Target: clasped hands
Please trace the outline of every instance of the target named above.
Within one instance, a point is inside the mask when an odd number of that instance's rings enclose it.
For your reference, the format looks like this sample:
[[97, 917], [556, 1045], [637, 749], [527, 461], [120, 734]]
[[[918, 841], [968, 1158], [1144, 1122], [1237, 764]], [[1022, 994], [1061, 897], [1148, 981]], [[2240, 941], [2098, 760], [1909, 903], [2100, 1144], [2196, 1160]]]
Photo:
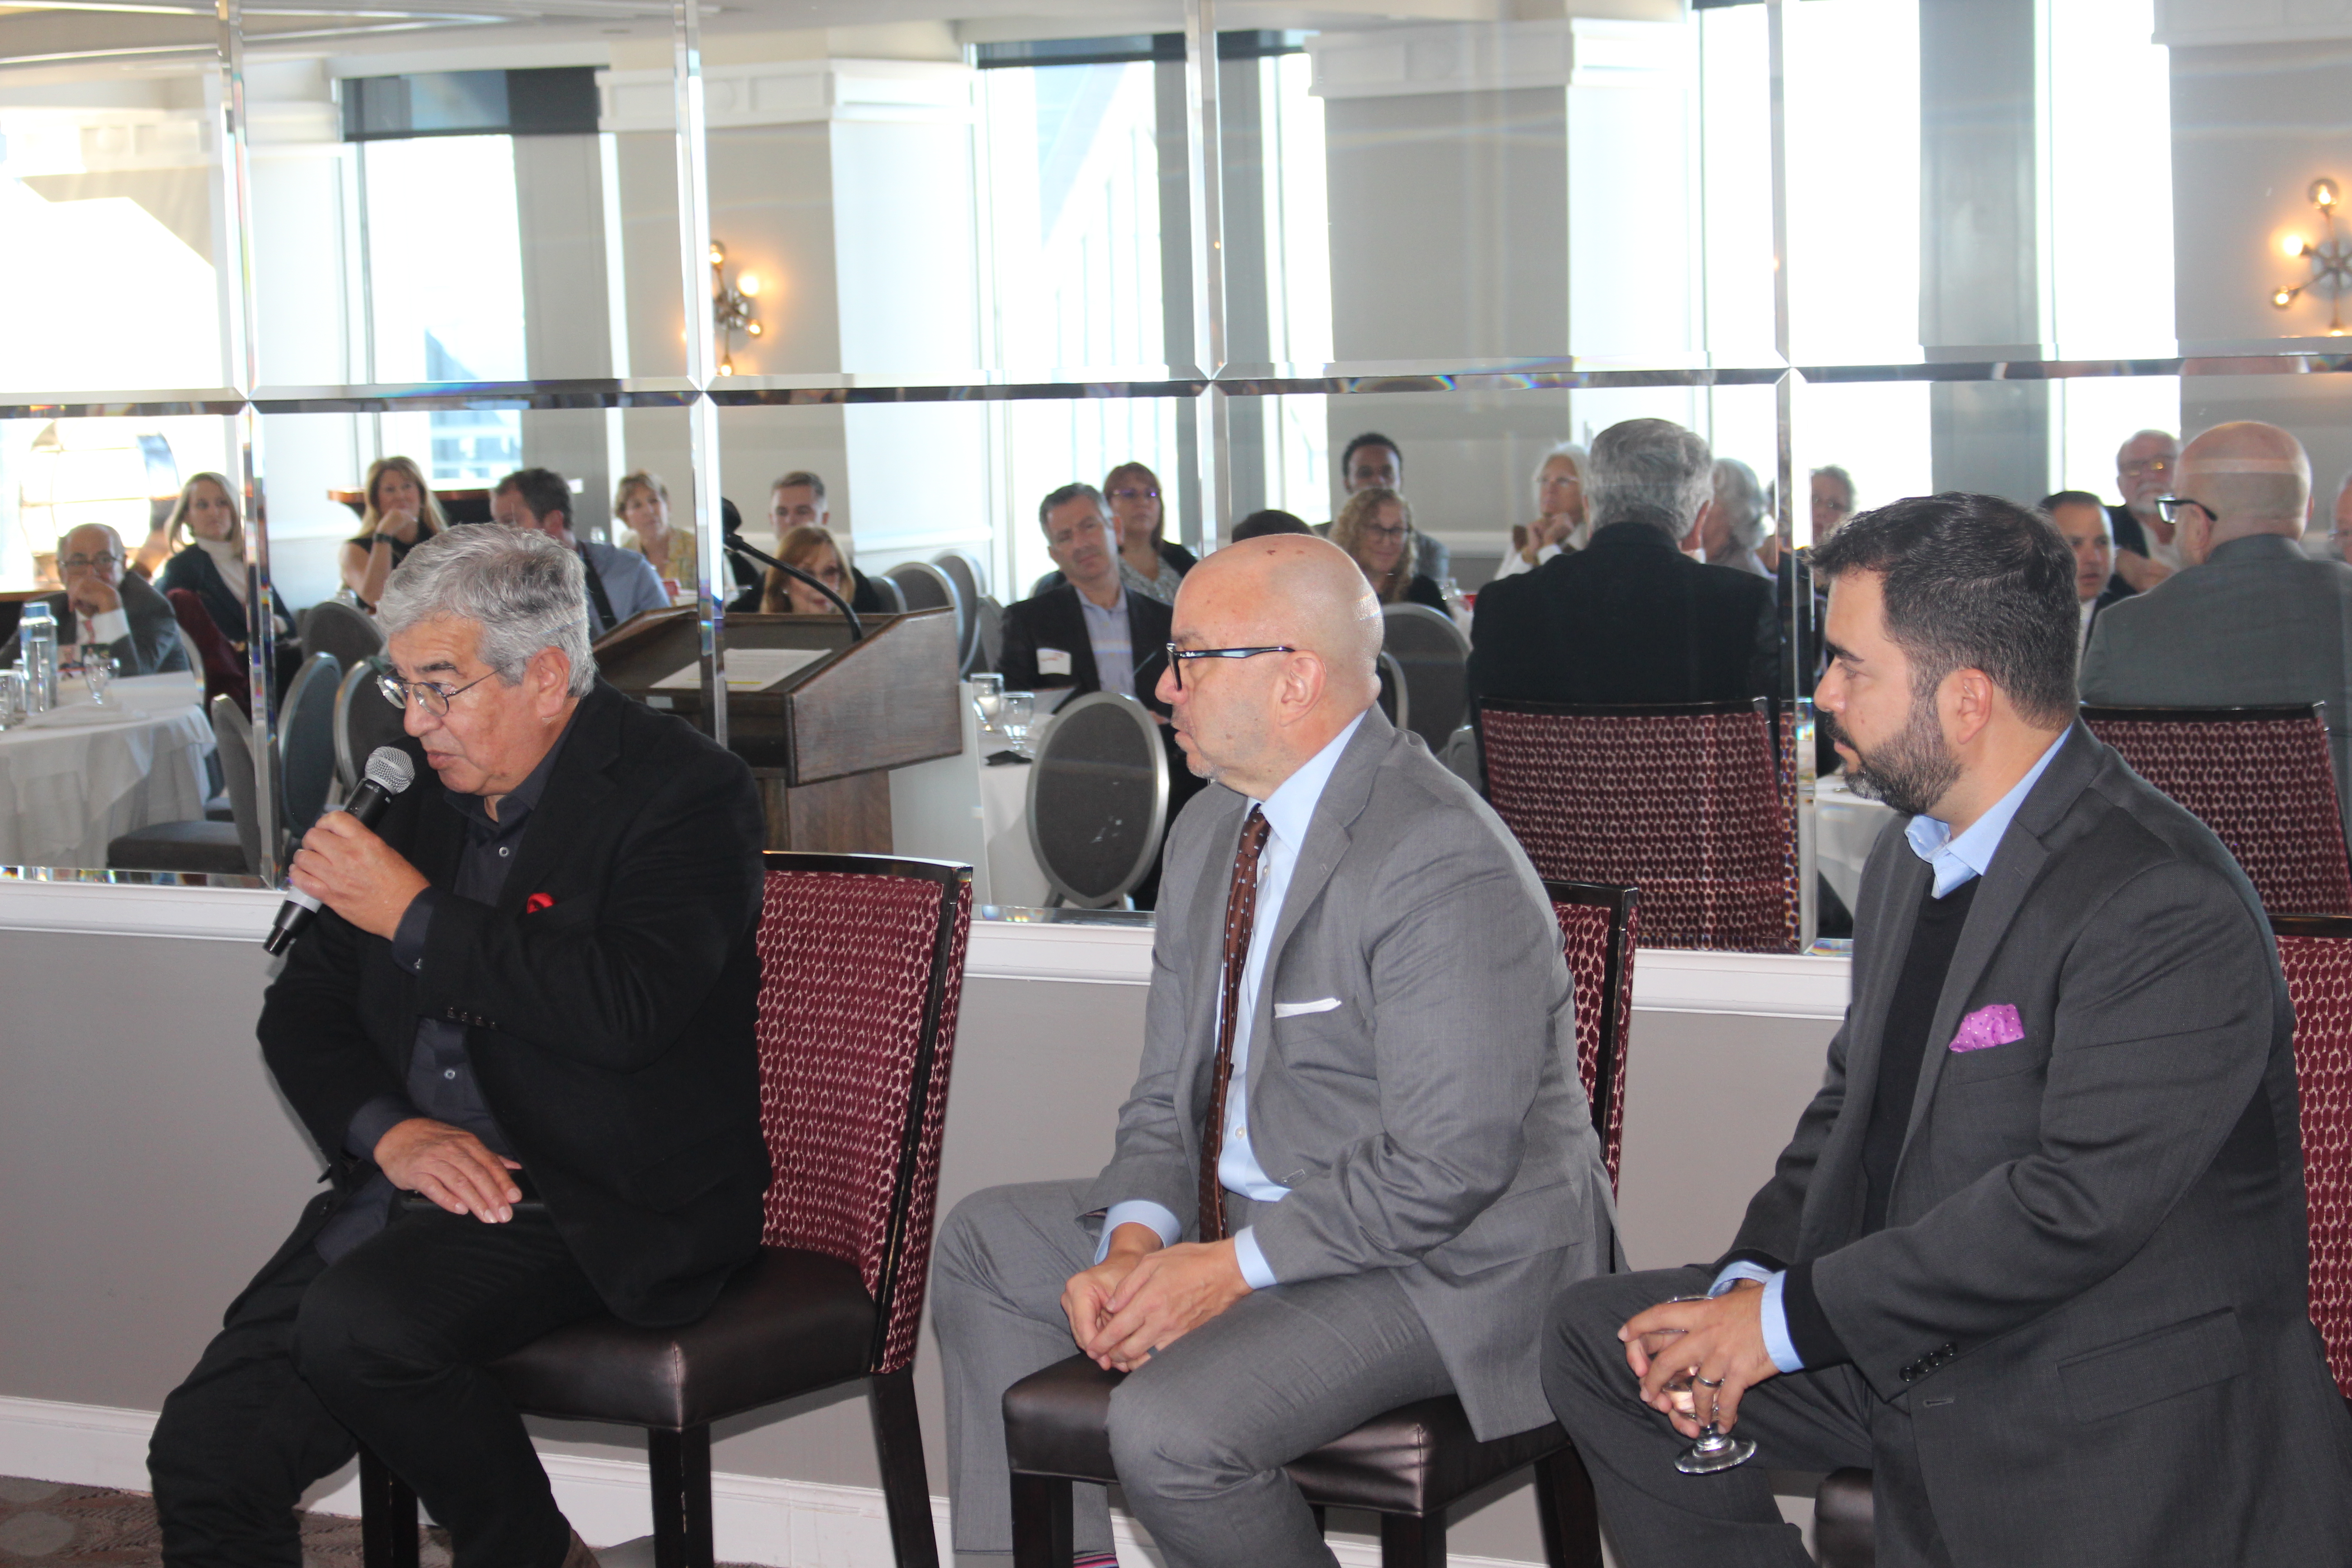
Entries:
[[[1778, 1373], [1764, 1339], [1761, 1320], [1762, 1288], [1756, 1280], [1741, 1279], [1724, 1294], [1706, 1300], [1662, 1302], [1633, 1317], [1618, 1330], [1628, 1364], [1640, 1383], [1640, 1400], [1665, 1415], [1684, 1436], [1696, 1438], [1709, 1419], [1726, 1433], [1734, 1426], [1743, 1392]], [[1674, 1333], [1653, 1355], [1643, 1350], [1644, 1337]], [[1692, 1381], [1687, 1392], [1666, 1387], [1687, 1372]]]
[[1147, 1226], [1128, 1223], [1115, 1231], [1103, 1261], [1068, 1279], [1061, 1301], [1079, 1350], [1105, 1369], [1128, 1373], [1249, 1293], [1232, 1240], [1165, 1246]]

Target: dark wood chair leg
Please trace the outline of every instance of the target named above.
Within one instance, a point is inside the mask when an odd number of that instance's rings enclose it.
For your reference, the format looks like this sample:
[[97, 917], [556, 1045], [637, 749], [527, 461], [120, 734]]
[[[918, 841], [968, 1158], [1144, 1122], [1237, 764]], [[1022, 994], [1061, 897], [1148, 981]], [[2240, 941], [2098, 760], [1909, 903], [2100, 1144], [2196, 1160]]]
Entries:
[[420, 1540], [417, 1500], [413, 1490], [363, 1445], [358, 1454], [362, 1499], [362, 1555], [363, 1568], [419, 1568]]
[[1447, 1568], [1446, 1525], [1443, 1516], [1430, 1517], [1398, 1514], [1381, 1514], [1381, 1568]]
[[1015, 1473], [1012, 1478], [1013, 1568], [1068, 1568], [1074, 1555], [1072, 1483], [1066, 1479]]
[[710, 1484], [710, 1434], [707, 1425], [680, 1430], [647, 1429], [656, 1568], [716, 1568]]
[[869, 1403], [897, 1568], [938, 1568], [938, 1549], [918, 1413], [909, 1369], [894, 1373], [877, 1375], [870, 1380]]
[[1569, 1447], [1535, 1462], [1535, 1496], [1548, 1568], [1602, 1568], [1597, 1503], [1588, 1474], [1576, 1449]]

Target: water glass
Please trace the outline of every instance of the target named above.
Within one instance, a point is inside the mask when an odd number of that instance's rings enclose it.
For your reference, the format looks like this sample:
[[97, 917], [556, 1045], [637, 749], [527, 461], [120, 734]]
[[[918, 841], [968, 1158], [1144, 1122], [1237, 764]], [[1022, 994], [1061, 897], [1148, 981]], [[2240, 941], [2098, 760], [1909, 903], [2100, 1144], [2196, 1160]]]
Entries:
[[82, 680], [94, 706], [106, 705], [108, 689], [119, 670], [119, 662], [112, 657], [100, 653], [89, 652], [85, 654], [80, 666]]
[[19, 669], [0, 669], [0, 730], [11, 729], [24, 722], [28, 716], [27, 702], [27, 682], [26, 677]]
[[979, 672], [969, 677], [971, 691], [971, 700], [984, 731], [993, 731], [1003, 691], [1003, 681], [1001, 673]]
[[1027, 743], [1034, 711], [1034, 693], [1023, 691], [1005, 691], [1001, 694], [994, 727], [1011, 744], [1013, 751], [1027, 756]]

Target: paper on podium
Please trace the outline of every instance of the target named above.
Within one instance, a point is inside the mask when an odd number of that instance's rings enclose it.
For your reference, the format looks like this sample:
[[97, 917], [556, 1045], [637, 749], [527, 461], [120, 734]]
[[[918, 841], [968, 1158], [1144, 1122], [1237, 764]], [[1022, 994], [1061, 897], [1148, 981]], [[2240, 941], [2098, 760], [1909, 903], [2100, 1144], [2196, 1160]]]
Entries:
[[[803, 668], [828, 657], [830, 650], [797, 648], [730, 648], [725, 651], [726, 684], [730, 691], [755, 691], [772, 688]], [[654, 689], [698, 689], [701, 682], [699, 661], [688, 664], [652, 683]]]

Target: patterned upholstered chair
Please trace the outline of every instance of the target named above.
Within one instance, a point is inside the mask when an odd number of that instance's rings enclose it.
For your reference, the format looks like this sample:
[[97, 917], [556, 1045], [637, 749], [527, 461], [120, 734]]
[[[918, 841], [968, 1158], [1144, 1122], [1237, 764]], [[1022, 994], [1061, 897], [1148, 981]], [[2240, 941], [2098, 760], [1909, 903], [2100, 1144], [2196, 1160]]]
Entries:
[[[931, 1247], [940, 1147], [971, 908], [969, 868], [892, 858], [770, 852], [759, 944], [762, 971], [758, 1021], [762, 1120], [774, 1167], [761, 1258], [730, 1283], [705, 1319], [681, 1329], [639, 1329], [603, 1317], [563, 1328], [492, 1365], [505, 1391], [526, 1414], [644, 1426], [649, 1434], [656, 1560], [664, 1568], [709, 1568], [714, 1561], [709, 1461], [711, 1423], [784, 1400], [860, 1381], [868, 1394], [898, 1568], [936, 1568], [937, 1550], [911, 1373]], [[362, 1453], [363, 1531], [367, 1568], [415, 1568], [419, 1553], [414, 1494]]]
[[[2310, 1317], [2319, 1330], [2337, 1386], [2352, 1400], [2352, 917], [2273, 915], [2273, 925], [2296, 1022], [2294, 1047], [2310, 1237]], [[1815, 1500], [1817, 1553], [1822, 1568], [1870, 1568], [1874, 1560], [1870, 1471], [1844, 1468], [1825, 1478]]]
[[[1601, 1568], [1598, 1518], [1589, 1479], [1567, 1436], [1556, 1424], [1485, 1443], [1474, 1437], [1459, 1401], [1451, 1395], [1411, 1404], [1370, 1422], [1287, 1467], [1319, 1521], [1331, 1507], [1370, 1510], [1381, 1516], [1382, 1568], [1440, 1568], [1447, 1562], [1445, 1514], [1455, 1502], [1533, 1465], [1535, 1495], [1549, 1568]], [[1066, 1568], [1072, 1559], [1072, 1482], [1114, 1482], [1107, 1430], [1108, 1402], [1118, 1379], [1080, 1354], [1045, 1369], [1008, 1389], [1004, 1405], [1013, 1487], [1015, 1568]], [[1548, 881], [1575, 989], [1580, 1070], [1613, 1188], [1618, 1172], [1637, 890], [1628, 886]]]
[[2348, 858], [2323, 707], [2316, 705], [2206, 710], [2084, 706], [2084, 723], [2147, 781], [2207, 824], [2237, 858], [2268, 910], [2284, 913], [2352, 914], [2352, 857]]
[[1800, 942], [1790, 748], [1777, 742], [1769, 700], [1752, 703], [1645, 707], [1575, 707], [1485, 700], [1474, 713], [1488, 800], [1525, 847], [1540, 876], [1636, 885], [1642, 889], [1643, 921], [1654, 946], [1793, 952]]

